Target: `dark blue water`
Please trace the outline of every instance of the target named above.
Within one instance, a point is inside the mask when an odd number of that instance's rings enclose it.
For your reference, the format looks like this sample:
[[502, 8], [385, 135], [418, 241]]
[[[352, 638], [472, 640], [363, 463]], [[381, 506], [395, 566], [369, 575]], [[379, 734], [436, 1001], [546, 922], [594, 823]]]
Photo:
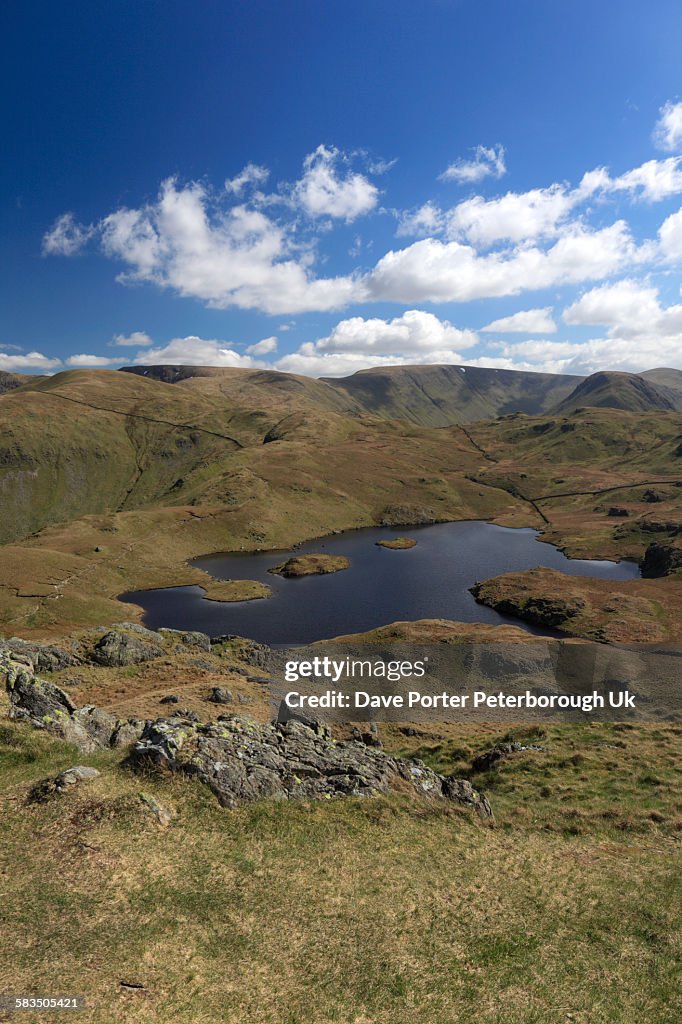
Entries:
[[[475, 583], [507, 572], [546, 566], [570, 575], [622, 580], [639, 577], [636, 563], [569, 559], [551, 545], [539, 542], [532, 529], [509, 529], [481, 522], [458, 522], [400, 530], [381, 528], [356, 530], [302, 544], [295, 552], [239, 553], [218, 554], [197, 559], [192, 563], [218, 579], [253, 579], [269, 584], [273, 593], [270, 599], [233, 603], [207, 601], [200, 586], [184, 586], [123, 594], [121, 599], [138, 605], [145, 609], [144, 623], [151, 628], [197, 629], [214, 636], [231, 632], [269, 644], [295, 645], [371, 629], [394, 621], [436, 618], [497, 624], [514, 621], [474, 601], [468, 589]], [[311, 551], [347, 556], [351, 568], [329, 575], [287, 579], [267, 572], [292, 553], [301, 554]], [[377, 546], [376, 541], [400, 535], [412, 536], [418, 545], [409, 550], [390, 550]]]

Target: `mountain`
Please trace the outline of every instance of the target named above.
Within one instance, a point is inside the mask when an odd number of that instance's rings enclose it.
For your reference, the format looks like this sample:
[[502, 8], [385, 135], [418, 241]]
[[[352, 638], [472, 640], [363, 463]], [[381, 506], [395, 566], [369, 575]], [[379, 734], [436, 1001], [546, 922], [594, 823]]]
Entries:
[[26, 375], [16, 374], [4, 371], [0, 371], [0, 395], [17, 388], [32, 381], [43, 379], [44, 378], [37, 378]]
[[349, 377], [327, 381], [333, 386], [361, 403], [365, 409], [377, 415], [406, 419], [424, 426], [441, 426], [492, 418], [512, 412], [522, 412], [532, 415], [542, 413], [552, 408], [571, 392], [580, 378], [570, 376], [455, 365], [426, 365], [428, 366], [382, 367], [360, 371]]
[[185, 385], [190, 381], [200, 382], [201, 389], [234, 398], [237, 389], [250, 388], [253, 402], [270, 405], [279, 397], [289, 399], [299, 395], [319, 408], [327, 408], [346, 414], [368, 413], [386, 419], [399, 419], [429, 427], [442, 427], [492, 418], [512, 412], [523, 412], [532, 415], [549, 411], [570, 394], [581, 378], [573, 376], [451, 365], [426, 365], [381, 367], [359, 371], [348, 377], [314, 379], [268, 371], [221, 369], [203, 367], [161, 366], [122, 367], [123, 372], [136, 374], [152, 379]]
[[668, 387], [664, 390], [643, 376], [611, 371], [601, 371], [591, 375], [580, 382], [575, 388], [556, 408], [557, 413], [566, 414], [583, 407], [608, 407], [634, 412], [673, 412], [682, 409], [682, 391], [677, 403], [674, 394]]
[[671, 368], [657, 368], [652, 370], [642, 372], [639, 376], [652, 383], [658, 390], [672, 401], [678, 410], [682, 410], [682, 371]]

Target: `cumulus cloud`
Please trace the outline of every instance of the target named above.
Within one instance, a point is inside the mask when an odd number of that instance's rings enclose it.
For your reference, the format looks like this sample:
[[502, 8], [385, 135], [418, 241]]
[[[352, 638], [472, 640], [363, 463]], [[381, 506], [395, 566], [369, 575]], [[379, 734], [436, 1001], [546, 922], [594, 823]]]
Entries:
[[276, 351], [278, 342], [276, 336], [272, 336], [265, 338], [254, 344], [247, 347], [246, 352], [251, 355], [262, 356]]
[[258, 193], [245, 200], [239, 193], [249, 183], [257, 183], [265, 170], [251, 163], [219, 193], [200, 182], [163, 181], [156, 199], [138, 207], [116, 209], [94, 226], [79, 225], [71, 213], [62, 216], [44, 238], [44, 252], [72, 255], [91, 237], [97, 236], [102, 252], [120, 264], [119, 282], [147, 282], [215, 308], [240, 308], [285, 315], [342, 309], [351, 305], [385, 300], [408, 305], [435, 302], [470, 301], [604, 279], [613, 275], [635, 272], [642, 264], [682, 260], [682, 211], [666, 218], [656, 239], [637, 243], [625, 219], [600, 227], [591, 227], [588, 201], [619, 193], [653, 201], [682, 191], [682, 156], [650, 161], [615, 178], [604, 167], [586, 173], [576, 189], [562, 183], [486, 199], [478, 194], [444, 211], [431, 201], [398, 215], [398, 233], [418, 240], [387, 252], [372, 267], [323, 277], [315, 268], [318, 242], [311, 232], [329, 227], [334, 219], [349, 222], [377, 207], [378, 189], [363, 175], [351, 168], [351, 158], [333, 148], [320, 146], [305, 159], [302, 178], [268, 197]]
[[675, 151], [682, 148], [682, 102], [675, 103], [668, 101], [660, 110], [660, 115], [655, 127], [653, 135], [655, 144], [660, 148], [667, 151]]
[[627, 192], [646, 201], [656, 202], [682, 192], [682, 157], [670, 157], [663, 160], [651, 160], [612, 179], [606, 168], [599, 168], [585, 175], [582, 180], [583, 188], [604, 194], [618, 192]]
[[219, 308], [232, 305], [244, 308], [258, 308], [271, 313], [334, 309], [344, 305], [354, 296], [355, 284], [352, 276], [313, 280], [304, 261], [292, 257], [285, 229], [260, 211], [241, 204], [227, 209], [215, 208], [206, 188], [197, 182], [180, 187], [174, 179], [168, 179], [162, 185], [157, 201], [138, 209], [119, 209], [101, 221], [102, 246], [106, 254], [122, 261], [128, 268], [122, 280], [149, 281]]
[[498, 144], [491, 147], [487, 147], [480, 145], [475, 148], [473, 159], [468, 160], [460, 158], [449, 165], [439, 177], [441, 181], [451, 181], [461, 184], [469, 184], [476, 183], [487, 177], [501, 178], [506, 172], [505, 151], [502, 145]]
[[321, 145], [305, 158], [303, 175], [293, 188], [292, 195], [295, 202], [312, 218], [329, 217], [351, 222], [374, 209], [377, 205], [379, 189], [362, 174], [342, 168], [347, 159], [337, 148]]
[[682, 305], [662, 306], [656, 287], [630, 279], [626, 279], [587, 291], [563, 312], [563, 320], [569, 324], [602, 326], [607, 328], [607, 336], [578, 342], [543, 340], [497, 345], [502, 357], [510, 360], [516, 367], [585, 375], [604, 369], [618, 370], [635, 373], [661, 365], [682, 369]]
[[140, 347], [149, 346], [153, 344], [152, 338], [146, 332], [140, 331], [135, 331], [128, 335], [118, 334], [114, 336], [112, 344], [116, 346], [129, 347]]
[[439, 233], [442, 229], [444, 221], [443, 213], [433, 202], [429, 201], [412, 211], [397, 212], [398, 220], [398, 225], [396, 233], [399, 237], [404, 236], [423, 237]]
[[456, 363], [462, 360], [460, 351], [476, 345], [479, 339], [473, 331], [460, 329], [430, 313], [418, 310], [410, 310], [391, 320], [356, 317], [343, 320], [336, 325], [328, 336], [302, 345], [297, 352], [281, 358], [276, 364], [278, 369], [318, 376], [336, 376], [354, 372], [358, 369], [382, 364], [437, 363]]
[[70, 356], [66, 360], [67, 365], [75, 368], [98, 367], [106, 367], [114, 365], [118, 365], [122, 362], [120, 358], [109, 358], [107, 357], [81, 353]]
[[649, 285], [644, 285], [634, 280], [626, 279], [613, 284], [590, 290], [564, 311], [563, 318], [568, 324], [601, 325], [608, 327], [610, 336], [622, 339], [638, 339], [643, 340], [682, 335], [682, 304], [663, 308], [660, 303], [658, 289]]
[[50, 229], [43, 237], [42, 250], [44, 255], [52, 255], [73, 256], [82, 249], [97, 230], [91, 225], [84, 225], [77, 222], [73, 213], [68, 212], [58, 217]]
[[269, 172], [267, 168], [253, 163], [248, 163], [239, 174], [230, 179], [226, 179], [224, 185], [225, 189], [228, 193], [237, 195], [241, 194], [246, 187], [251, 185], [256, 186], [263, 185], [267, 180], [269, 176]]
[[402, 250], [388, 252], [364, 281], [368, 295], [377, 300], [416, 302], [468, 301], [473, 299], [517, 294], [525, 290], [547, 288], [555, 285], [602, 279], [629, 265], [644, 261], [652, 255], [649, 246], [637, 247], [625, 222], [621, 220], [601, 230], [592, 230], [581, 225], [573, 225], [547, 251], [535, 246], [521, 246], [511, 250], [480, 255], [471, 246], [432, 239], [421, 240]]
[[137, 364], [178, 364], [201, 365], [225, 367], [251, 367], [258, 364], [249, 356], [241, 354], [227, 342], [215, 339], [207, 340], [193, 335], [182, 338], [172, 339], [168, 344], [138, 353], [134, 361]]
[[661, 252], [664, 258], [672, 261], [679, 260], [682, 256], [682, 208], [680, 210], [666, 218], [659, 229], [659, 236]]
[[506, 317], [498, 319], [481, 328], [482, 333], [521, 333], [534, 334], [555, 333], [557, 328], [551, 314], [551, 307], [532, 309], [518, 312]]
[[446, 232], [449, 238], [465, 238], [473, 244], [486, 247], [501, 241], [516, 243], [526, 240], [555, 236], [575, 205], [583, 197], [567, 190], [564, 185], [556, 184], [544, 189], [534, 189], [524, 193], [509, 193], [498, 198], [487, 200], [480, 196], [475, 196], [455, 206], [446, 216]]
[[[13, 352], [0, 352], [0, 370], [10, 372], [15, 371], [20, 372], [24, 370], [42, 370], [48, 372], [57, 368], [62, 364], [60, 359], [47, 356], [37, 351], [22, 354]], [[6, 346], [14, 351], [15, 346]]]

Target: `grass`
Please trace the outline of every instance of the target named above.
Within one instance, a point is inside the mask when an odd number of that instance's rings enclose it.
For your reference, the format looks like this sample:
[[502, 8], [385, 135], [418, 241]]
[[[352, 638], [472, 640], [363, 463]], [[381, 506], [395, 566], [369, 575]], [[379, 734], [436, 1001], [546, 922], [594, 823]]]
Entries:
[[[174, 779], [134, 778], [108, 753], [84, 759], [102, 770], [101, 778], [69, 795], [41, 804], [25, 803], [31, 784], [76, 762], [72, 750], [12, 722], [0, 734], [3, 930], [10, 938], [0, 952], [5, 990], [79, 992], [89, 1000], [82, 1020], [257, 1024], [321, 1024], [325, 1022], [381, 1024], [556, 1024], [561, 1021], [672, 1024], [680, 1018], [679, 994], [682, 803], [679, 797], [678, 728], [559, 727], [534, 740], [548, 749], [514, 755], [483, 779], [498, 815], [493, 829], [454, 806], [423, 804], [399, 797], [318, 804], [258, 804], [228, 813], [200, 785]], [[419, 752], [441, 768], [464, 767], [460, 759], [500, 738], [481, 727], [474, 735], [450, 737]], [[177, 813], [169, 829], [161, 829], [138, 796], [142, 788]], [[396, 731], [385, 736], [394, 750], [405, 738]]]

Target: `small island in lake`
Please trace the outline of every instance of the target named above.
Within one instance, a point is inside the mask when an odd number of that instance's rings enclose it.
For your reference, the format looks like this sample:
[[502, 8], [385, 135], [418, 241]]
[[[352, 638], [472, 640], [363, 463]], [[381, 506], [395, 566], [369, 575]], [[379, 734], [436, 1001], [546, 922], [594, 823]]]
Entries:
[[377, 546], [381, 546], [393, 550], [403, 550], [413, 548], [418, 542], [412, 538], [404, 537], [397, 537], [389, 540], [380, 540], [376, 542]]
[[332, 573], [349, 568], [350, 563], [346, 557], [315, 553], [293, 556], [284, 562], [268, 570], [271, 573], [291, 578]]
[[216, 579], [209, 582], [204, 586], [204, 599], [212, 601], [230, 603], [262, 599], [270, 597], [272, 593], [270, 587], [263, 583], [253, 580], [241, 580], [237, 579], [225, 580]]

